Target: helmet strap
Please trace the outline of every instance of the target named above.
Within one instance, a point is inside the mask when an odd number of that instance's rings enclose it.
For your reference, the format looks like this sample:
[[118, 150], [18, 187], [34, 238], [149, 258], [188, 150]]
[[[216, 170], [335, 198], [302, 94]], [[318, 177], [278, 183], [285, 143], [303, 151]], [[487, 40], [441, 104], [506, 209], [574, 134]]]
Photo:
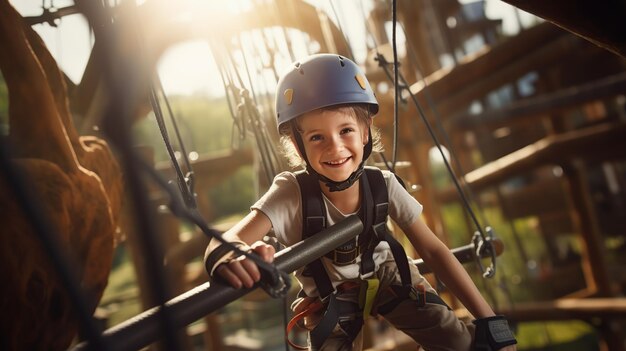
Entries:
[[314, 175], [328, 187], [330, 192], [342, 191], [352, 186], [360, 177], [364, 170], [365, 162], [370, 155], [372, 150], [372, 144], [371, 128], [368, 128], [368, 141], [364, 146], [363, 157], [361, 162], [358, 167], [347, 179], [338, 182], [330, 179], [325, 176], [320, 174], [314, 170], [307, 158], [303, 142], [299, 131], [297, 129], [295, 122], [291, 124], [292, 132], [296, 141], [296, 145], [298, 148], [302, 157], [306, 164], [306, 169], [307, 173]]

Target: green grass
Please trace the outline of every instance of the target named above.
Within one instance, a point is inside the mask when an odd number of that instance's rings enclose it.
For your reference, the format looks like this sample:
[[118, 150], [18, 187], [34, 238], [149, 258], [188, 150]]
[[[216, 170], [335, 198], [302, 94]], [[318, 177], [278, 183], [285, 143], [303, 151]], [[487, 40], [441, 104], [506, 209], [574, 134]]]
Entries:
[[141, 304], [139, 300], [139, 290], [136, 281], [135, 271], [132, 262], [123, 245], [117, 247], [116, 255], [118, 255], [117, 264], [113, 269], [110, 275], [107, 287], [100, 302], [100, 308], [104, 309], [108, 318], [107, 327], [111, 327], [136, 315], [142, 311]]
[[546, 350], [555, 351], [559, 350], [582, 351], [591, 351], [599, 349], [597, 337], [593, 328], [587, 324], [579, 321], [564, 321], [562, 322], [549, 322], [545, 323], [537, 322], [520, 324], [516, 334], [519, 350]]

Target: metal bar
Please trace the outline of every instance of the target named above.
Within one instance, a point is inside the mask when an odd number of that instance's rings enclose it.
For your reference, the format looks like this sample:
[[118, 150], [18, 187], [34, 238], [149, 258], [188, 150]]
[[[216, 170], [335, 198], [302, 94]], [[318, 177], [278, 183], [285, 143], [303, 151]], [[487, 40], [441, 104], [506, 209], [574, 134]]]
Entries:
[[[476, 253], [475, 252], [475, 245], [472, 243], [466, 245], [452, 249], [451, 251], [454, 256], [462, 263], [466, 263], [472, 261], [474, 261]], [[423, 259], [415, 259], [409, 262], [417, 266], [421, 274], [425, 274], [433, 272], [431, 268], [427, 266]], [[504, 246], [500, 239], [493, 239], [487, 238], [486, 240], [492, 243], [496, 253], [496, 256], [498, 256], [503, 252]], [[481, 257], [485, 258], [491, 255], [486, 251], [482, 253]]]
[[[333, 226], [328, 228], [317, 234], [281, 251], [276, 254], [274, 263], [279, 270], [290, 273], [318, 258], [335, 248], [357, 236], [363, 230], [363, 225], [357, 215], [353, 215]], [[258, 284], [248, 289], [235, 289], [227, 285], [216, 282], [211, 283], [207, 282], [172, 299], [165, 304], [177, 328], [183, 327], [243, 296], [257, 288]], [[113, 350], [119, 351], [140, 349], [156, 341], [161, 337], [159, 325], [159, 313], [162, 307], [155, 307], [140, 314], [107, 330], [103, 333], [102, 338]], [[88, 343], [81, 343], [70, 350], [74, 351], [90, 350], [92, 346]]]

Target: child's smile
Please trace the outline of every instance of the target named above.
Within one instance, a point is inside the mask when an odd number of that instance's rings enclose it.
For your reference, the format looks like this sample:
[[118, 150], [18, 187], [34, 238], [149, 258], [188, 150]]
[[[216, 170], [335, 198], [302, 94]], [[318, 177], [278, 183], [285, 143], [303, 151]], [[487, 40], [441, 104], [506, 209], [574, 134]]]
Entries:
[[344, 181], [357, 169], [363, 158], [363, 147], [368, 137], [367, 129], [347, 110], [318, 110], [305, 114], [298, 119], [302, 139], [305, 147], [306, 155], [310, 164], [315, 171], [334, 181]]
[[326, 164], [331, 167], [339, 167], [346, 163], [350, 158], [351, 157], [347, 157], [339, 160], [329, 161], [323, 162]]

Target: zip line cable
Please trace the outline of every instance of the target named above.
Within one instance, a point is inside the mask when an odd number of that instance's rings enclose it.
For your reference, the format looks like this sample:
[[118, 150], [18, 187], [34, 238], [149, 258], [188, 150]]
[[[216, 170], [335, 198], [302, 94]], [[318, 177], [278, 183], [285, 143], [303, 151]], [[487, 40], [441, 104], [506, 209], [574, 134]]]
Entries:
[[[259, 117], [257, 106], [254, 100], [254, 94], [251, 94], [249, 90], [242, 88], [240, 91], [240, 102], [238, 106], [238, 113], [241, 113], [243, 118], [247, 117], [250, 124], [251, 124], [250, 129], [252, 132], [258, 145], [262, 163], [268, 182], [271, 182], [276, 173], [276, 168], [272, 159], [272, 148], [264, 136], [263, 129], [263, 124]], [[235, 68], [233, 63], [233, 70]]]
[[398, 71], [399, 67], [398, 64], [396, 35], [397, 11], [396, 0], [392, 0], [392, 38], [393, 58], [394, 80], [393, 78], [394, 90], [394, 102], [393, 131], [393, 142], [391, 166], [391, 171], [395, 174], [395, 169], [397, 157], [397, 152], [399, 120], [399, 113], [398, 109], [399, 101], [399, 92]]
[[[266, 136], [263, 132], [263, 123], [259, 117], [259, 113], [255, 103], [252, 100], [250, 96], [250, 90], [246, 89], [240, 74], [235, 64], [230, 50], [226, 47], [219, 56], [217, 60], [219, 69], [227, 72], [231, 71], [225, 67], [224, 58], [226, 55], [230, 68], [234, 72], [241, 87], [239, 91], [239, 102], [237, 106], [237, 111], [234, 118], [241, 120], [242, 125], [245, 126], [246, 115], [251, 124], [250, 129], [255, 137], [259, 151], [264, 172], [268, 182], [271, 182], [276, 173], [276, 168], [272, 159], [272, 155], [276, 156]], [[231, 77], [231, 86], [234, 86]]]
[[[423, 71], [420, 63], [414, 48], [409, 41], [407, 46], [410, 60], [414, 62], [419, 77], [418, 78], [424, 85], [423, 89], [427, 104], [432, 113], [439, 131], [445, 141], [450, 157], [449, 157], [460, 174], [465, 174], [464, 170], [458, 158], [448, 134], [443, 126], [442, 119], [440, 114], [430, 92], [430, 88], [425, 78], [422, 73]], [[481, 204], [476, 199], [476, 197], [473, 193], [471, 188], [466, 182], [464, 177], [458, 177], [462, 184], [463, 191], [466, 191], [467, 195], [470, 200], [477, 208], [478, 215], [481, 223], [488, 223], [483, 214], [483, 210]], [[406, 30], [402, 21], [400, 24], [404, 34], [407, 38]]]
[[[361, 0], [359, 3], [362, 15], [366, 22], [365, 25], [366, 32], [371, 38], [373, 42], [373, 49], [376, 53], [376, 57], [381, 55], [378, 49], [378, 44], [376, 38], [372, 32], [370, 27], [367, 18], [363, 4], [363, 0]], [[394, 167], [387, 159], [383, 152], [378, 152], [378, 154], [381, 158], [387, 169], [391, 171]], [[366, 38], [366, 45], [370, 50], [369, 45]], [[386, 69], [384, 73], [387, 73]]]
[[[405, 79], [402, 74], [399, 74], [400, 79], [405, 86], [412, 100], [418, 111], [418, 113], [425, 125], [429, 134], [442, 157], [447, 170], [450, 175], [454, 185], [472, 221], [476, 227], [476, 232], [473, 239], [477, 246], [477, 250], [489, 250], [490, 252], [492, 263], [490, 267], [484, 268], [479, 258], [476, 260], [484, 277], [489, 278], [495, 274], [495, 251], [489, 242], [485, 233], [479, 222], [474, 210], [472, 208], [467, 197], [461, 188], [461, 186], [451, 166], [433, 129], [415, 95], [408, 88], [408, 83]], [[492, 228], [487, 226], [486, 230], [490, 237], [492, 237]], [[378, 59], [385, 60], [382, 55]], [[482, 246], [487, 244], [487, 247]]]
[[349, 58], [353, 61], [355, 61], [353, 50], [349, 39], [347, 34], [343, 29], [341, 23], [340, 18], [335, 8], [332, 0], [328, 0], [329, 3], [336, 20], [338, 28], [346, 44], [350, 56]]
[[[438, 143], [437, 145], [438, 149], [441, 156], [449, 170], [449, 173], [460, 195], [465, 202], [467, 211], [466, 212], [473, 220], [478, 230], [474, 234], [472, 239], [477, 246], [477, 250], [482, 250], [483, 248], [479, 247], [478, 236], [482, 242], [486, 242], [486, 237], [493, 238], [493, 228], [488, 224], [485, 226], [486, 236], [479, 224], [478, 220], [475, 216], [475, 212], [477, 212], [481, 223], [488, 223], [483, 214], [483, 210], [481, 205], [477, 200], [470, 187], [466, 182], [464, 177], [458, 177], [447, 162], [448, 158], [443, 152]], [[408, 53], [413, 53], [414, 63], [420, 78], [424, 85], [423, 90], [426, 98], [427, 104], [432, 112], [438, 128], [448, 146], [448, 151], [452, 160], [460, 174], [465, 174], [457, 156], [454, 150], [453, 145], [442, 123], [442, 119], [431, 96], [428, 84], [422, 73], [421, 66], [413, 47], [408, 40]], [[477, 263], [483, 273], [488, 275], [485, 277], [492, 277], [495, 273], [495, 250], [490, 245], [485, 250], [491, 250], [493, 264], [485, 270], [479, 258], [476, 258]], [[410, 91], [410, 87], [403, 77], [404, 86], [415, 101], [414, 94]], [[407, 37], [406, 30], [401, 22], [400, 24], [406, 38]], [[471, 202], [477, 207], [477, 211], [472, 211]], [[461, 187], [457, 182], [460, 178]], [[476, 256], [480, 257], [480, 253]], [[421, 114], [423, 117], [423, 110]]]

